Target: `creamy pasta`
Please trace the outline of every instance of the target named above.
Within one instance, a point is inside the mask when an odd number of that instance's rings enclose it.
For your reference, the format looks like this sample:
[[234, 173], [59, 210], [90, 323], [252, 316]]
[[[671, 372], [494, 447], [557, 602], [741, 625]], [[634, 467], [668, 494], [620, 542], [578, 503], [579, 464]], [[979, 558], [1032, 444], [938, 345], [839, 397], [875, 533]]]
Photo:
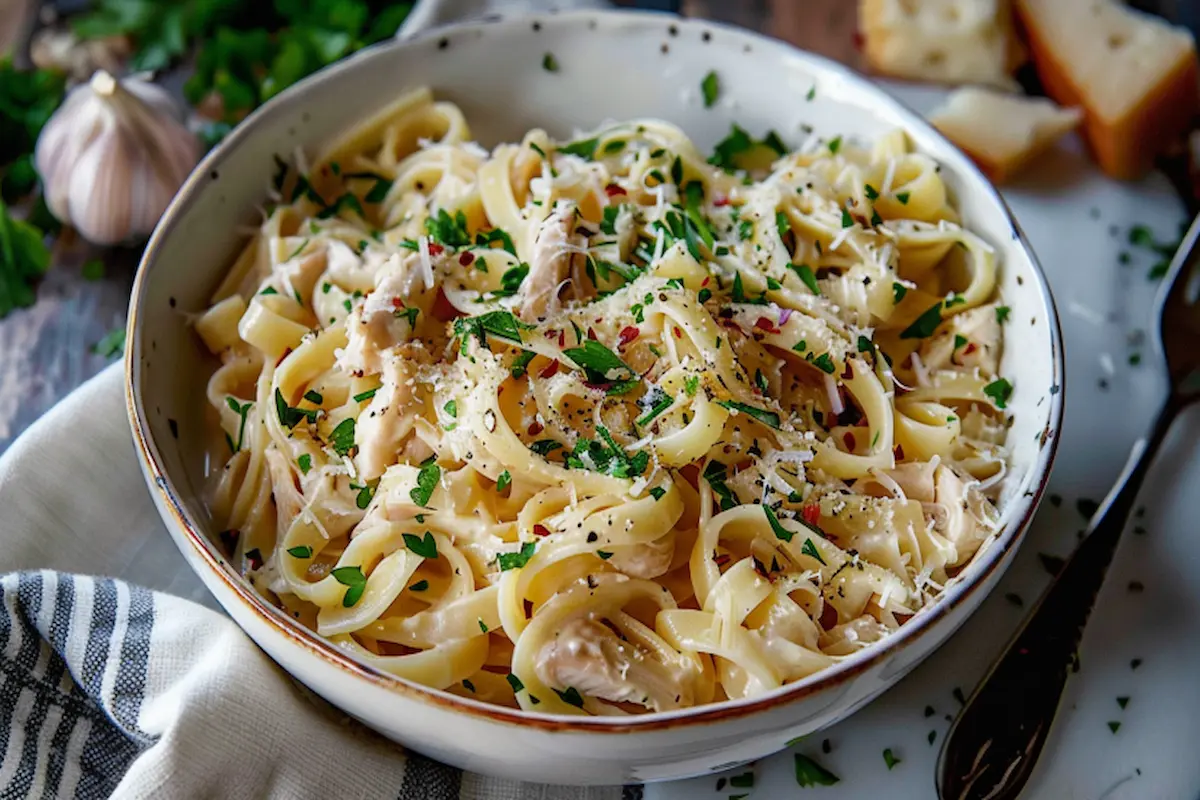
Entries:
[[994, 249], [961, 226], [934, 161], [910, 150], [899, 130], [866, 148], [839, 138], [812, 141], [791, 153], [774, 132], [760, 139], [736, 127], [708, 159], [673, 125], [653, 119], [613, 124], [562, 143], [537, 130], [489, 152], [475, 144], [461, 110], [421, 89], [406, 95], [311, 159], [281, 160], [263, 222], [194, 326], [219, 363], [206, 389], [223, 433], [210, 507], [224, 546], [256, 589], [334, 645], [380, 670], [467, 697], [537, 712], [612, 715], [661, 711], [756, 695], [813, 674], [882, 639], [930, 603], [997, 531], [996, 490], [1005, 473], [1005, 405], [1012, 386], [997, 374], [1006, 309], [996, 303]]

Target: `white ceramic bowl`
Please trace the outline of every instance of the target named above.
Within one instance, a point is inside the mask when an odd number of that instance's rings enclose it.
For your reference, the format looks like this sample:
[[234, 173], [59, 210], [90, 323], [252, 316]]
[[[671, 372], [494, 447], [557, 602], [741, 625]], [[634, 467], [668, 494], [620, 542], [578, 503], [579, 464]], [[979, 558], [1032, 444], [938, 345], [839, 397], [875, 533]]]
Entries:
[[[843, 719], [905, 675], [968, 618], [1008, 567], [1045, 486], [1062, 417], [1062, 353], [1057, 317], [1042, 274], [1001, 198], [967, 159], [918, 117], [851, 70], [746, 31], [656, 14], [587, 11], [466, 24], [375, 47], [302, 82], [257, 111], [196, 169], [164, 217], [148, 246], [134, 289], [127, 348], [128, 402], [135, 440], [154, 499], [181, 551], [228, 612], [264, 650], [304, 684], [373, 728], [427, 755], [467, 769], [528, 780], [568, 783], [611, 783], [679, 778], [719, 769], [777, 752], [790, 740]], [[653, 116], [673, 121], [707, 150], [737, 122], [757, 135], [772, 127], [795, 145], [807, 123], [819, 134], [873, 138], [897, 126], [905, 128], [918, 149], [937, 159], [967, 224], [999, 252], [1001, 293], [1011, 310], [1001, 372], [1013, 380], [1012, 472], [1003, 501], [1004, 532], [937, 604], [916, 615], [895, 635], [828, 670], [762, 697], [640, 717], [580, 719], [531, 714], [495, 707], [412, 684], [355, 662], [262, 600], [227, 564], [211, 540], [211, 523], [201, 499], [204, 385], [211, 368], [188, 324], [187, 312], [200, 311], [236, 252], [274, 171], [273, 155], [301, 146], [309, 151], [418, 83], [461, 105], [475, 134], [486, 145], [519, 138], [528, 127], [542, 126], [561, 138], [606, 120]], [[699, 97], [699, 81], [712, 68], [719, 73], [723, 99], [706, 110]], [[552, 74], [541, 67], [545, 52], [553, 52], [562, 67]]]

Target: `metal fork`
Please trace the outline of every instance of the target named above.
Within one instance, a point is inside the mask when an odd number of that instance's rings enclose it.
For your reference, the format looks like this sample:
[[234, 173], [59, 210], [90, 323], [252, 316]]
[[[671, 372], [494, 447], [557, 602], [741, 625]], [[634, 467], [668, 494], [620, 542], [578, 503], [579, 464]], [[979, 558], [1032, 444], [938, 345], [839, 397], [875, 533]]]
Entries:
[[1200, 396], [1200, 307], [1196, 302], [1200, 287], [1200, 273], [1194, 268], [1199, 260], [1200, 219], [1196, 217], [1176, 253], [1156, 303], [1156, 352], [1165, 361], [1171, 389], [1147, 436], [1136, 442], [1120, 477], [1090, 521], [1083, 542], [1038, 601], [1010, 643], [975, 690], [951, 728], [939, 756], [936, 781], [940, 800], [1012, 800], [1018, 796], [1031, 774], [1048, 735], [1086, 623], [1151, 462], [1177, 414]]

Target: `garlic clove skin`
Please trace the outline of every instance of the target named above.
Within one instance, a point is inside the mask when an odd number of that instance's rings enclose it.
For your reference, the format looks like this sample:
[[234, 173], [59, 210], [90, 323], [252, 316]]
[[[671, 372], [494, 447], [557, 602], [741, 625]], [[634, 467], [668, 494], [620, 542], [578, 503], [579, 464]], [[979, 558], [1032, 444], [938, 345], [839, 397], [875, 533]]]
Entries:
[[89, 83], [74, 88], [43, 129], [35, 150], [35, 162], [43, 181], [45, 200], [52, 214], [95, 244], [108, 245], [143, 240], [151, 233], [165, 209], [200, 158], [199, 141], [183, 124], [181, 108], [164, 89], [135, 77], [118, 81], [105, 71], [96, 72]]

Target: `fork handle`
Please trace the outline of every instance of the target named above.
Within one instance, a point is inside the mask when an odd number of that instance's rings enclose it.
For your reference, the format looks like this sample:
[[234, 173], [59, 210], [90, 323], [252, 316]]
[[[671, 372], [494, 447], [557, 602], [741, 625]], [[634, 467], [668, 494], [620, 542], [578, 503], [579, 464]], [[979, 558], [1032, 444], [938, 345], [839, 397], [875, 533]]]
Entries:
[[938, 788], [940, 800], [1014, 800], [1025, 784], [1045, 743], [1069, 673], [1077, 662], [1077, 647], [1149, 466], [1181, 405], [1173, 395], [1159, 412], [1149, 435], [1136, 442], [1120, 477], [1091, 520], [1083, 542], [1040, 598], [1003, 653], [971, 695], [947, 736], [938, 762]]

